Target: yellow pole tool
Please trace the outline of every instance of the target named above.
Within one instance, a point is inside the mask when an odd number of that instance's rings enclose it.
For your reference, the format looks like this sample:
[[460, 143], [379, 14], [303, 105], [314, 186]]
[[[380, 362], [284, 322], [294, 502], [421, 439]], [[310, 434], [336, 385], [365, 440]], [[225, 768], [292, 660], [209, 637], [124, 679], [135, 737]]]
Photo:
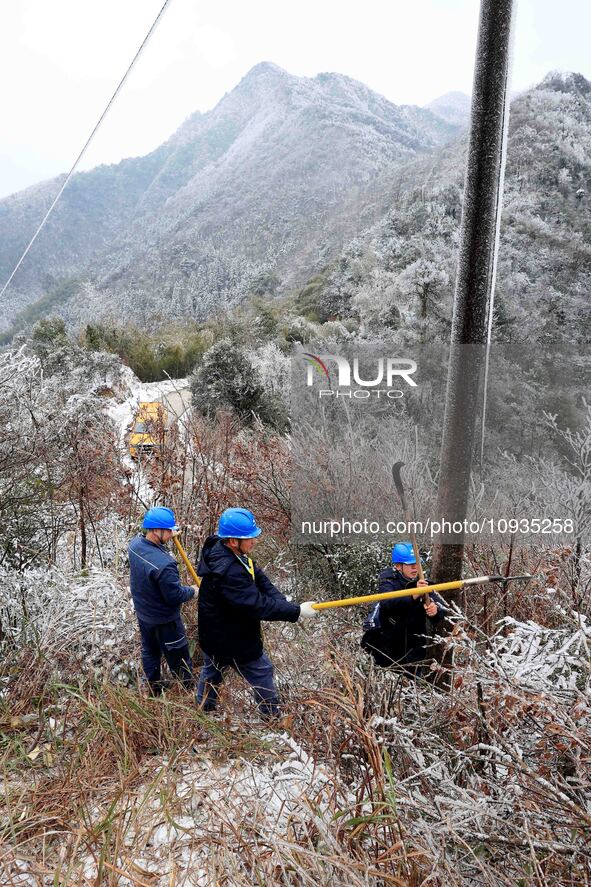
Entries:
[[506, 582], [520, 579], [527, 580], [534, 578], [530, 574], [521, 576], [503, 577], [499, 575], [489, 576], [481, 576], [468, 579], [442, 583], [420, 587], [380, 593], [323, 602], [311, 604], [314, 609], [320, 610], [371, 603], [391, 599], [405, 597], [413, 597], [428, 594], [434, 591], [444, 591], [462, 588], [468, 586], [493, 582]]
[[172, 538], [177, 550], [185, 565], [195, 585], [200, 586], [202, 580], [198, 576], [185, 551], [180, 541], [179, 537], [175, 534]]

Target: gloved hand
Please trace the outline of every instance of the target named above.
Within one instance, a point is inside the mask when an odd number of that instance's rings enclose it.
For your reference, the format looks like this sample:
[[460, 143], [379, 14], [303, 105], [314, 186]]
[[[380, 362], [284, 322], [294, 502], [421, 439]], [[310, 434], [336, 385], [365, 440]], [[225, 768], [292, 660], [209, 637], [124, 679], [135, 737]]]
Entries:
[[309, 618], [318, 616], [319, 612], [318, 610], [313, 609], [312, 604], [316, 602], [313, 601], [307, 601], [300, 604], [300, 618]]

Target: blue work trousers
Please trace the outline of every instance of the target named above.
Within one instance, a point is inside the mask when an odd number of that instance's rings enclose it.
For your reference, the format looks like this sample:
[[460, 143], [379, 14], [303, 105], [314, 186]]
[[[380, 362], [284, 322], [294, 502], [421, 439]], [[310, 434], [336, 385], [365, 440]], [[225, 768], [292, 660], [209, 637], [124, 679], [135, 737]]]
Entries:
[[190, 689], [194, 686], [192, 670], [192, 663], [189, 651], [188, 643], [182, 618], [178, 617], [174, 620], [163, 624], [155, 625], [149, 625], [138, 620], [141, 638], [141, 651], [142, 665], [151, 690], [156, 695], [160, 694], [164, 686], [161, 679], [161, 660], [163, 656], [172, 674], [181, 682], [186, 689]]
[[279, 715], [280, 711], [279, 699], [273, 678], [273, 666], [268, 657], [264, 654], [257, 659], [246, 663], [239, 663], [233, 662], [228, 665], [218, 665], [206, 654], [204, 654], [204, 664], [200, 672], [196, 697], [198, 705], [205, 711], [213, 711], [217, 707], [218, 699], [218, 689], [223, 680], [225, 670], [230, 667], [236, 670], [251, 686], [261, 714], [265, 718], [275, 717]]

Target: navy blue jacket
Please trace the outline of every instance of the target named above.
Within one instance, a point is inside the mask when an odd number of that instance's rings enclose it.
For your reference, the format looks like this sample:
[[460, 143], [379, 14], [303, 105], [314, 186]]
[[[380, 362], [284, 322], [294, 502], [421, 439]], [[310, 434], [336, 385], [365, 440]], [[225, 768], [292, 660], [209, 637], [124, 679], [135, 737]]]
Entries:
[[138, 619], [149, 626], [167, 623], [179, 617], [181, 604], [191, 599], [195, 593], [193, 587], [181, 585], [177, 561], [163, 546], [150, 542], [142, 535], [137, 535], [129, 544], [128, 548], [131, 594]]
[[[364, 623], [365, 632], [362, 641], [362, 646], [373, 654], [377, 664], [387, 666], [396, 662], [404, 664], [421, 662], [425, 659], [430, 625], [437, 626], [446, 616], [448, 609], [443, 599], [435, 593], [430, 593], [431, 598], [438, 606], [437, 614], [433, 617], [428, 617], [424, 608], [424, 597], [403, 597], [379, 602]], [[379, 593], [417, 587], [417, 580], [409, 580], [399, 571], [389, 566], [380, 573], [378, 589]]]
[[202, 650], [220, 665], [249, 662], [259, 658], [263, 652], [261, 621], [283, 621], [296, 622], [300, 614], [300, 606], [287, 600], [271, 582], [260, 568], [254, 565], [254, 579], [246, 566], [233, 551], [216, 536], [211, 536], [205, 541], [197, 572], [202, 578], [198, 602], [198, 619], [199, 641]]

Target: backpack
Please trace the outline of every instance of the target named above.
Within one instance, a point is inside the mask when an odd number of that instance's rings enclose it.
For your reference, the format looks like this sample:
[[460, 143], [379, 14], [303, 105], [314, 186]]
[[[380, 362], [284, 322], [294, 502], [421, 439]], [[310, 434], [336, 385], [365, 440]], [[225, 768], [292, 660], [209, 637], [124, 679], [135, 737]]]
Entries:
[[388, 650], [388, 645], [382, 629], [380, 610], [380, 605], [378, 602], [375, 607], [365, 619], [363, 623], [363, 633], [360, 644], [363, 650], [370, 654], [378, 666], [383, 667], [390, 667], [394, 662], [391, 655]]

